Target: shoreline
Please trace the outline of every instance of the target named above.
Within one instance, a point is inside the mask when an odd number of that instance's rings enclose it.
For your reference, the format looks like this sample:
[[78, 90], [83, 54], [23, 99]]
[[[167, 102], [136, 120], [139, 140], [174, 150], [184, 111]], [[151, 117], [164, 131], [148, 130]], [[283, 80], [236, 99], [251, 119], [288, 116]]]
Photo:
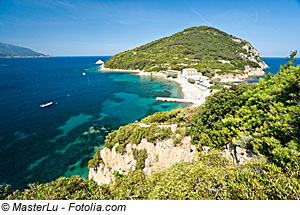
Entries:
[[182, 100], [183, 99], [191, 101], [193, 101], [191, 107], [195, 107], [199, 106], [204, 103], [205, 103], [206, 99], [205, 98], [210, 95], [210, 94], [209, 90], [205, 90], [200, 88], [195, 85], [188, 82], [183, 78], [179, 76], [178, 78], [167, 78], [167, 75], [161, 72], [145, 72], [141, 70], [132, 70], [116, 69], [104, 68], [100, 68], [99, 71], [104, 72], [118, 72], [137, 73], [134, 75], [143, 76], [150, 76], [164, 79], [170, 81], [175, 82], [178, 86], [183, 96]]
[[139, 73], [144, 71], [141, 70], [130, 70], [118, 69], [104, 68], [100, 68], [99, 71], [104, 72], [119, 72], [134, 73]]

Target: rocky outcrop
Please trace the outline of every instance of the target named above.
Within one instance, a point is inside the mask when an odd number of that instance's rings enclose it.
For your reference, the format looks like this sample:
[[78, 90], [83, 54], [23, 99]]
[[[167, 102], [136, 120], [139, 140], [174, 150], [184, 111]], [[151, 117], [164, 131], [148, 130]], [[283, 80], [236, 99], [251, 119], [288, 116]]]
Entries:
[[252, 77], [259, 77], [265, 75], [265, 72], [262, 70], [266, 67], [257, 68], [249, 67], [251, 66], [247, 65], [246, 64], [244, 72], [237, 71], [236, 70], [237, 74], [232, 74], [232, 73], [221, 75], [215, 74], [215, 77], [214, 75], [213, 79], [220, 78], [222, 83], [222, 80], [230, 80], [243, 81], [251, 78]]
[[[252, 61], [259, 64], [260, 68], [258, 69], [263, 69], [268, 68], [268, 66], [264, 61], [260, 59], [260, 54], [257, 49], [254, 48], [250, 43], [246, 43], [242, 48], [246, 50], [248, 54], [240, 53], [240, 55], [243, 59]], [[247, 68], [244, 69], [247, 70]], [[249, 65], [248, 67], [250, 68]], [[250, 74], [249, 76], [251, 76]]]
[[[135, 169], [137, 165], [137, 162], [134, 157], [134, 150], [147, 150], [147, 156], [143, 170], [147, 176], [149, 175], [154, 171], [167, 169], [174, 164], [181, 161], [185, 162], [197, 159], [200, 153], [206, 154], [210, 152], [210, 148], [206, 146], [202, 147], [202, 152], [198, 152], [195, 146], [191, 144], [191, 137], [184, 137], [181, 142], [181, 145], [174, 146], [173, 140], [171, 139], [154, 144], [149, 142], [145, 139], [142, 140], [140, 144], [126, 144], [126, 152], [122, 154], [116, 152], [116, 145], [111, 150], [107, 148], [103, 148], [100, 153], [103, 161], [97, 168], [91, 168], [89, 172], [89, 178], [93, 178], [98, 184], [107, 184], [114, 180], [113, 172], [117, 171], [120, 173], [128, 173], [131, 169]], [[254, 157], [246, 150], [238, 146], [230, 147], [228, 146], [223, 152], [224, 156], [235, 163], [239, 163], [243, 164]]]
[[[248, 150], [239, 146], [234, 145], [232, 146], [227, 145], [225, 150], [222, 151], [223, 154], [226, 158], [234, 163], [239, 164], [244, 164], [250, 160], [256, 159], [256, 156], [255, 156]], [[203, 153], [206, 154], [211, 150], [208, 146], [203, 146], [202, 149], [203, 149]]]
[[147, 157], [145, 161], [145, 167], [143, 170], [146, 175], [150, 175], [152, 171], [160, 170], [168, 168], [173, 164], [177, 162], [184, 161], [191, 161], [197, 157], [197, 151], [195, 146], [190, 144], [190, 137], [184, 137], [180, 146], [174, 146], [173, 140], [169, 139], [165, 141], [154, 144], [149, 142], [145, 139], [142, 140], [140, 144], [126, 144], [126, 153], [121, 154], [116, 152], [116, 146], [113, 147], [112, 150], [105, 148], [101, 150], [101, 157], [104, 163], [105, 164], [100, 163], [97, 169], [91, 168], [89, 172], [89, 178], [93, 178], [99, 184], [105, 184], [111, 182], [113, 179], [113, 172], [118, 171], [123, 173], [127, 173], [131, 169], [135, 169], [137, 163], [133, 155], [133, 150], [136, 149], [138, 150], [145, 149], [147, 150]]
[[[252, 67], [249, 65], [245, 66], [243, 71], [237, 70], [233, 71], [233, 73], [231, 73], [220, 75], [217, 74], [219, 70], [215, 70], [216, 73], [213, 79], [220, 78], [222, 82], [226, 80], [232, 80], [229, 82], [238, 82], [246, 80], [251, 78], [252, 77], [259, 77], [265, 75], [264, 69], [268, 68], [268, 65], [260, 58], [260, 54], [250, 43], [246, 43], [242, 48], [246, 50], [246, 52], [241, 52], [239, 53], [240, 57], [244, 59], [244, 60], [251, 61], [256, 63], [260, 66], [258, 67]], [[242, 43], [243, 41], [239, 39], [231, 39], [235, 42], [238, 43]], [[223, 60], [219, 60], [220, 62], [225, 63], [230, 63], [230, 62]]]
[[262, 76], [266, 73], [262, 70], [265, 68], [253, 68], [247, 65], [246, 67], [245, 65], [245, 70], [244, 72], [249, 76], [247, 77], [255, 76], [257, 77]]

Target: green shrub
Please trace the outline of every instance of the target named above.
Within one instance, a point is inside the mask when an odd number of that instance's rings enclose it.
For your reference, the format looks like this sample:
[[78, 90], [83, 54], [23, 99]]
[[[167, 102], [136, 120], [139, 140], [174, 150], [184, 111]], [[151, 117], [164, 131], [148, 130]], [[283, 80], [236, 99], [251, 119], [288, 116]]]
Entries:
[[177, 78], [179, 76], [176, 74], [169, 74], [168, 73], [167, 78], [171, 77], [172, 78]]
[[27, 200], [69, 200], [96, 199], [91, 193], [95, 195], [98, 191], [98, 184], [92, 181], [88, 181], [78, 176], [73, 176], [70, 178], [61, 177], [54, 181], [48, 183], [40, 184], [35, 183], [33, 184], [29, 184], [29, 189], [25, 189], [24, 191], [20, 192], [21, 191], [16, 191], [11, 195], [7, 197], [7, 199], [22, 200], [26, 199]]
[[224, 89], [224, 87], [220, 85], [212, 85], [214, 86], [210, 86], [209, 89], [213, 90], [214, 89], [219, 90]]
[[13, 191], [11, 185], [8, 184], [4, 186], [0, 185], [0, 200], [3, 200], [13, 193]]
[[184, 117], [189, 108], [184, 108], [186, 109], [177, 109], [169, 111], [163, 112], [157, 112], [141, 120], [141, 122], [146, 123], [177, 123], [183, 121], [184, 121]]
[[133, 148], [133, 156], [136, 161], [136, 167], [134, 168], [142, 170], [145, 168], [145, 160], [146, 160], [148, 156], [147, 151], [148, 150], [144, 149], [139, 150], [135, 148]]
[[88, 164], [88, 168], [92, 168], [97, 169], [97, 167], [98, 167], [100, 163], [104, 165], [104, 162], [102, 158], [101, 157], [100, 151], [97, 151], [93, 158], [89, 160]]
[[130, 141], [130, 137], [132, 133], [136, 127], [136, 125], [132, 124], [128, 124], [130, 125], [122, 126], [117, 130], [111, 133], [106, 136], [105, 145], [106, 148], [112, 149], [116, 144], [121, 145], [120, 147], [129, 143]]

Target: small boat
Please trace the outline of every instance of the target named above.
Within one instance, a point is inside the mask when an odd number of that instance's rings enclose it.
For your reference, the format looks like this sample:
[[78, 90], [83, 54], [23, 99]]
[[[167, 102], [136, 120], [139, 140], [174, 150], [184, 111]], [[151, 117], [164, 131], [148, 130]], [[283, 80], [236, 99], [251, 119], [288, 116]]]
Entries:
[[84, 76], [87, 74], [84, 72], [81, 74]]
[[45, 108], [50, 106], [54, 103], [52, 102], [51, 102], [44, 104], [40, 105], [40, 108]]

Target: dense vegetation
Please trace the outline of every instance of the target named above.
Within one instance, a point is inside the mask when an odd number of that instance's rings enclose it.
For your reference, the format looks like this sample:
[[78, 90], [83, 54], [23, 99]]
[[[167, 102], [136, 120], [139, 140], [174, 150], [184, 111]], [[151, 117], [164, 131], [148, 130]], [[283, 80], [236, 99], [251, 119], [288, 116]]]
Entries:
[[[192, 27], [168, 37], [163, 38], [149, 43], [131, 50], [120, 53], [114, 56], [105, 62], [105, 67], [119, 69], [138, 69], [148, 71], [164, 71], [169, 69], [180, 70], [187, 67], [191, 67], [196, 68], [210, 77], [217, 69], [219, 74], [232, 73], [237, 73], [244, 70], [245, 65], [248, 65], [252, 67], [259, 67], [259, 63], [263, 60], [250, 51], [242, 47], [249, 42], [238, 39], [239, 42], [235, 41], [236, 38], [226, 33], [214, 28], [205, 26], [200, 27]], [[244, 59], [241, 55], [247, 56]]]
[[244, 86], [242, 85], [223, 90], [212, 97], [194, 114], [188, 134], [192, 136], [194, 144], [201, 146], [205, 145], [217, 148], [223, 148], [227, 145], [239, 145], [253, 151], [260, 156], [264, 156], [277, 165], [286, 168], [300, 168], [300, 66], [295, 67], [289, 64], [294, 61], [295, 52], [292, 55], [288, 65], [281, 67], [280, 72], [274, 77], [270, 74], [259, 82], [256, 86]]
[[[286, 65], [282, 66], [279, 73], [273, 76], [269, 74], [256, 85], [242, 84], [228, 89], [224, 89], [208, 98], [207, 102], [198, 108], [193, 109], [189, 108], [154, 114], [145, 118], [141, 121], [121, 127], [107, 136], [105, 146], [110, 149], [115, 146], [120, 154], [126, 151], [126, 145], [130, 143], [139, 144], [143, 137], [154, 144], [159, 140], [173, 138], [175, 145], [180, 143], [180, 136], [187, 135], [192, 136], [192, 143], [196, 145], [200, 153], [195, 161], [186, 163], [182, 162], [162, 171], [155, 172], [149, 177], [144, 174], [145, 161], [147, 154], [146, 150], [134, 150], [133, 154], [138, 166], [126, 175], [119, 172], [114, 173], [115, 181], [109, 184], [100, 186], [92, 180], [88, 181], [78, 177], [63, 178], [44, 184], [32, 184], [22, 192], [17, 191], [12, 194], [10, 186], [0, 189], [0, 197], [10, 199], [300, 199], [300, 66], [294, 66], [296, 52], [294, 52]], [[258, 157], [258, 161], [251, 161], [244, 165], [234, 164], [224, 158], [220, 152], [223, 148], [239, 146], [247, 149]], [[98, 151], [94, 158], [89, 162], [89, 166], [95, 168], [102, 160]], [[207, 155], [201, 154], [202, 146], [208, 146], [213, 149]], [[169, 127], [163, 127], [169, 124], [177, 124], [177, 130], [173, 133]]]
[[174, 165], [170, 168], [163, 171], [155, 172], [149, 177], [145, 176], [144, 172], [139, 169], [132, 171], [126, 175], [119, 174], [115, 177], [115, 181], [107, 185], [99, 186], [92, 180], [87, 180], [74, 176], [67, 178], [63, 177], [51, 182], [44, 184], [32, 184], [25, 190], [21, 193], [17, 191], [8, 197], [8, 199], [91, 199], [199, 199], [300, 199], [300, 185], [299, 172], [289, 172], [283, 173], [280, 167], [264, 162], [256, 162], [245, 165], [234, 166], [218, 152], [211, 152], [210, 154], [200, 157], [197, 161], [186, 163], [181, 163]]
[[27, 57], [45, 56], [44, 54], [38, 53], [30, 49], [13, 45], [2, 43], [0, 41], [0, 57], [11, 57], [18, 56]]

